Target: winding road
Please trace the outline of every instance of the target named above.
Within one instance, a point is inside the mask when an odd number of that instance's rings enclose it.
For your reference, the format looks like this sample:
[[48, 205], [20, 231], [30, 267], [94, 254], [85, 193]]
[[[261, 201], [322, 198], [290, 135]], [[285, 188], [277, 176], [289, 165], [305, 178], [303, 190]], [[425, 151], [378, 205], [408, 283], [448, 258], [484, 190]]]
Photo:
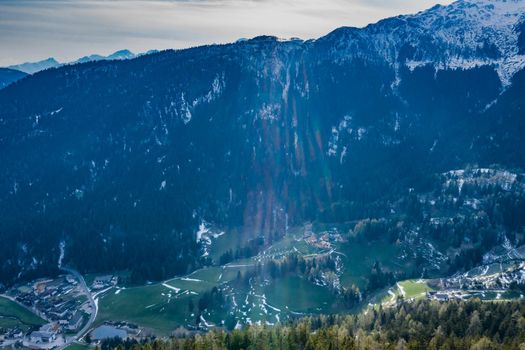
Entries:
[[63, 349], [69, 345], [73, 343], [81, 340], [87, 333], [91, 327], [95, 320], [98, 313], [98, 304], [95, 299], [101, 292], [92, 295], [82, 275], [77, 271], [73, 269], [66, 267], [60, 266], [60, 269], [72, 275], [79, 281], [80, 285], [84, 292], [87, 297], [93, 311], [91, 312], [90, 317], [88, 321], [80, 331], [75, 335], [67, 338], [64, 344], [57, 349]]

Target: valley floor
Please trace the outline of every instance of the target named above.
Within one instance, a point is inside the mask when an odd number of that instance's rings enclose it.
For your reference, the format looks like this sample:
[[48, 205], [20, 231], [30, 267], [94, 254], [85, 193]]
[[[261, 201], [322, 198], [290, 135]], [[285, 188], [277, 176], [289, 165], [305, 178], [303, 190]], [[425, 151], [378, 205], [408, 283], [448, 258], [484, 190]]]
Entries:
[[[492, 260], [465, 273], [448, 277], [402, 280], [367, 296], [359, 295], [359, 300], [348, 306], [341, 295], [350, 288], [366, 288], [364, 278], [373, 264], [386, 264], [386, 271], [398, 271], [410, 268], [412, 261], [403, 257], [405, 251], [403, 245], [375, 244], [354, 242], [350, 244], [340, 232], [343, 228], [331, 227], [313, 228], [307, 225], [291, 229], [285, 237], [252, 257], [235, 260], [219, 266], [210, 266], [197, 270], [186, 276], [173, 278], [162, 282], [137, 286], [126, 285], [126, 273], [83, 276], [81, 282], [76, 275], [66, 275], [55, 280], [40, 280], [10, 290], [7, 294], [10, 299], [0, 299], [0, 327], [8, 330], [1, 339], [4, 346], [21, 342], [31, 342], [31, 332], [45, 324], [56, 322], [50, 317], [53, 307], [46, 311], [42, 305], [52, 305], [42, 297], [57, 291], [70, 299], [70, 307], [64, 309], [67, 315], [83, 308], [86, 315], [78, 329], [89, 327], [84, 331], [63, 331], [55, 335], [54, 339], [63, 339], [61, 345], [57, 342], [48, 344], [42, 339], [37, 347], [44, 348], [56, 347], [74, 349], [83, 347], [85, 340], [98, 341], [115, 336], [139, 339], [149, 336], [169, 336], [216, 329], [232, 329], [250, 325], [273, 325], [307, 316], [323, 314], [344, 314], [375, 309], [380, 305], [384, 308], [395, 308], [400, 304], [419, 300], [460, 301], [476, 298], [483, 300], [504, 300], [523, 299], [523, 293], [513, 289], [511, 282], [523, 280], [525, 275], [525, 247], [493, 249]], [[213, 239], [208, 247], [208, 254], [216, 260], [229, 249], [227, 235], [220, 235]], [[290, 262], [290, 256], [296, 257], [295, 263], [317, 264], [314, 269], [306, 269], [307, 273], [283, 273], [288, 265], [276, 265], [274, 273], [272, 267], [276, 260]], [[82, 291], [83, 282], [88, 284], [90, 294], [86, 297]], [[513, 255], [505, 262], [495, 262], [497, 257], [508, 257], [511, 250]], [[88, 309], [91, 298], [96, 306], [95, 310]], [[34, 307], [24, 306], [28, 299], [32, 300]], [[40, 312], [45, 320], [35, 314]]]

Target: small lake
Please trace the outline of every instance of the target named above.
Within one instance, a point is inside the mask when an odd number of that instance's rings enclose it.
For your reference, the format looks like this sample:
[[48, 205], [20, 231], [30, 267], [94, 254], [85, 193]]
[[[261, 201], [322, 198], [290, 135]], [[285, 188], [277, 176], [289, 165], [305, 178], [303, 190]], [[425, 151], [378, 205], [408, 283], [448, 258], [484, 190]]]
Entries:
[[100, 340], [118, 337], [124, 339], [127, 337], [127, 332], [121, 329], [108, 325], [103, 325], [98, 327], [92, 331], [91, 336], [93, 340]]

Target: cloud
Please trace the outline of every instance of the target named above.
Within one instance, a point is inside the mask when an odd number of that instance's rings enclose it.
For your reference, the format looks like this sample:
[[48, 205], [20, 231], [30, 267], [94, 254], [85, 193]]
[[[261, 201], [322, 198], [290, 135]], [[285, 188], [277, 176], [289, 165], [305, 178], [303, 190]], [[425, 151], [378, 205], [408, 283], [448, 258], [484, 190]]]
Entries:
[[[0, 0], [0, 46], [2, 50], [0, 65], [5, 65], [40, 59], [52, 56], [64, 61], [70, 60], [92, 53], [108, 54], [118, 49], [126, 48], [138, 52], [150, 49], [181, 48], [210, 43], [234, 41], [239, 38], [265, 34], [287, 37], [313, 38], [321, 36], [340, 26], [362, 26], [386, 17], [404, 13], [412, 13], [434, 5], [435, 0], [115, 0]], [[447, 0], [440, 3], [451, 2]]]

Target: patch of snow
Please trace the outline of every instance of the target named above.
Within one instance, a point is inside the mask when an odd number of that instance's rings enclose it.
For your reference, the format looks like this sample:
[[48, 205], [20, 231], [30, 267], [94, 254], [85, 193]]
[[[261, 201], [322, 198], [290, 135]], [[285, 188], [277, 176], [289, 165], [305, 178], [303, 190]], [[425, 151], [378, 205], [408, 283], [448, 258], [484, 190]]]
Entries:
[[203, 316], [201, 314], [200, 318], [201, 322], [207, 327], [209, 328], [212, 327], [216, 327], [214, 326], [216, 325], [212, 324], [207, 323], [207, 322]]
[[343, 164], [344, 157], [345, 157], [347, 152], [347, 148], [348, 147], [344, 146], [342, 151], [340, 155], [340, 164]]
[[199, 282], [203, 282], [203, 281], [199, 279], [187, 278], [180, 278], [180, 280], [185, 281]]
[[200, 241], [203, 235], [204, 234], [209, 232], [209, 228], [207, 226], [206, 228], [206, 223], [207, 222], [203, 221], [199, 224], [199, 231], [198, 229], [196, 236], [197, 234], [197, 241]]
[[181, 105], [180, 107], [181, 117], [184, 124], [188, 124], [191, 121], [192, 117], [192, 113], [191, 113], [189, 105], [185, 99], [185, 95], [183, 92], [181, 95]]
[[177, 288], [166, 283], [162, 283], [162, 287], [163, 286], [167, 288], [175, 291], [175, 293], [179, 293], [181, 289], [179, 288]]
[[61, 240], [59, 244], [59, 249], [60, 253], [58, 261], [58, 268], [61, 269], [62, 267], [62, 263], [64, 258], [65, 252], [65, 241]]

